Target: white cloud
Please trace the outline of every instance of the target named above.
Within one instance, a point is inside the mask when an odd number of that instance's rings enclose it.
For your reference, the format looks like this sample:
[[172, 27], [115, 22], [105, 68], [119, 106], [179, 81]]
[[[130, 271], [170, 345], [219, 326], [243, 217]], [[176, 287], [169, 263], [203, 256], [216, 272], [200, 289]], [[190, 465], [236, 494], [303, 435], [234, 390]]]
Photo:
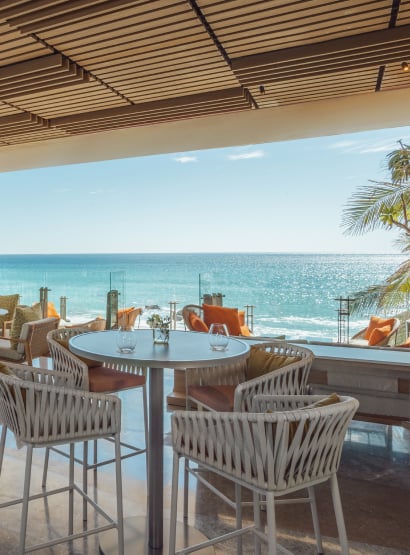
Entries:
[[[352, 141], [340, 141], [332, 144], [327, 148], [334, 149], [338, 149], [342, 150], [346, 153], [354, 153], [363, 154], [385, 152], [391, 152], [399, 147], [398, 140], [390, 138], [382, 141], [368, 141], [364, 142]], [[408, 137], [404, 137], [401, 139], [403, 143], [407, 144]]]
[[240, 153], [242, 154], [234, 154], [228, 155], [228, 159], [233, 160], [250, 159], [257, 158], [261, 158], [265, 156], [265, 153], [261, 150], [255, 150], [255, 151]]
[[180, 156], [173, 159], [176, 161], [184, 164], [185, 163], [195, 162], [197, 161], [197, 157], [195, 156]]
[[364, 146], [362, 146], [359, 150], [359, 152], [363, 154], [367, 153], [388, 152], [397, 149], [399, 145], [398, 146], [397, 141], [389, 141], [389, 142], [382, 144], [384, 143], [376, 143], [372, 145]]
[[97, 189], [99, 190], [89, 191], [90, 196], [91, 195], [98, 195], [103, 193], [104, 192], [103, 189]]
[[353, 147], [357, 145], [357, 141], [339, 141], [337, 142], [329, 145], [328, 148], [333, 149], [338, 149], [349, 150]]

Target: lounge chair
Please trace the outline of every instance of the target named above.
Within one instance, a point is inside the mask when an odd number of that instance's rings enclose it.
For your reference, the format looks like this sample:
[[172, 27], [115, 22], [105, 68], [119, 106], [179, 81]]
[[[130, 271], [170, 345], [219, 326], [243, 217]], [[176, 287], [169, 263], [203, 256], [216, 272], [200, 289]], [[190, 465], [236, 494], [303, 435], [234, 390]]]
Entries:
[[233, 336], [253, 336], [252, 331], [245, 325], [245, 311], [216, 305], [198, 305], [190, 304], [183, 307], [182, 314], [185, 326], [189, 331], [208, 332], [209, 328], [212, 323], [219, 323], [226, 324], [229, 332]]
[[0, 315], [1, 334], [5, 337], [6, 329], [10, 327], [19, 299], [20, 295], [18, 294], [13, 294], [11, 295], [0, 295], [0, 308], [5, 310], [6, 312]]
[[395, 340], [401, 321], [396, 318], [388, 318], [388, 319], [372, 316], [367, 327], [361, 330], [350, 339], [349, 343], [361, 346], [385, 346], [392, 342], [393, 338]]

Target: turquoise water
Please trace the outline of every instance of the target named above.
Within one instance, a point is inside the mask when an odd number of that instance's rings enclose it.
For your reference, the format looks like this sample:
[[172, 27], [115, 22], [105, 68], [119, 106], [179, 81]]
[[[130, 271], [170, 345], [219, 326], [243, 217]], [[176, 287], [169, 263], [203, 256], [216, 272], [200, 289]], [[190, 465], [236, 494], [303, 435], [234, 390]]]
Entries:
[[[67, 297], [67, 317], [73, 322], [105, 314], [106, 295], [111, 288], [120, 291], [120, 304], [126, 306], [133, 304], [144, 307], [158, 305], [165, 314], [169, 309], [169, 301], [176, 301], [178, 310], [188, 303], [198, 304], [200, 293], [223, 293], [223, 305], [242, 308], [246, 305], [254, 305], [254, 331], [258, 334], [284, 334], [288, 337], [306, 337], [321, 340], [335, 340], [337, 336], [337, 297], [350, 295], [367, 286], [381, 282], [396, 269], [405, 258], [401, 255], [264, 254], [243, 254], [102, 254], [80, 255], [0, 255], [0, 294], [20, 292], [22, 305], [38, 301], [40, 287], [49, 287], [49, 297], [59, 308], [59, 298]], [[351, 320], [350, 328], [352, 333], [361, 328], [367, 319], [367, 314]], [[146, 309], [141, 324], [152, 311]]]

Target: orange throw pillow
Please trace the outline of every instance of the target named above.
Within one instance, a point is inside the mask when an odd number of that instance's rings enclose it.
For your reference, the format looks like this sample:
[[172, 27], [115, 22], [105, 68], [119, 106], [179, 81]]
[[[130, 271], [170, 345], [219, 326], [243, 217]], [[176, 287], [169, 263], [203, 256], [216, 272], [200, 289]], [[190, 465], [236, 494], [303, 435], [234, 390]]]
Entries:
[[241, 335], [247, 337], [253, 336], [252, 335], [251, 330], [245, 325], [241, 325], [240, 327], [241, 331]]
[[391, 331], [391, 326], [387, 325], [382, 327], [374, 329], [371, 334], [368, 341], [369, 346], [373, 346], [376, 345], [388, 335]]
[[383, 327], [389, 325], [391, 330], [394, 324], [394, 318], [387, 319], [383, 318], [380, 318], [376, 316], [371, 316], [368, 328], [367, 329], [364, 336], [364, 339], [369, 340], [372, 333], [374, 329]]
[[208, 327], [202, 319], [194, 312], [190, 312], [189, 315], [189, 321], [191, 326], [194, 331], [201, 332], [207, 332], [209, 331]]
[[245, 322], [245, 310], [238, 310], [238, 314], [239, 322], [241, 327], [246, 325]]
[[219, 323], [226, 324], [230, 335], [238, 336], [241, 335], [241, 331], [238, 312], [238, 308], [231, 308], [223, 307], [215, 305], [208, 305], [204, 304], [202, 308], [203, 308], [204, 318], [205, 323], [209, 328], [212, 323]]

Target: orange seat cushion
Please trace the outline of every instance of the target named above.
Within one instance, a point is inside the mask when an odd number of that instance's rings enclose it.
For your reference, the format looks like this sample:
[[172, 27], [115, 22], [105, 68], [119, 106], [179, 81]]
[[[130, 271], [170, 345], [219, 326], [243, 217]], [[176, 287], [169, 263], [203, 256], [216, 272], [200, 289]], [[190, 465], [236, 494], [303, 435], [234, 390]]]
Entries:
[[196, 313], [192, 311], [192, 312], [189, 313], [189, 321], [191, 326], [194, 331], [201, 332], [208, 332], [209, 330], [208, 326], [205, 323]]
[[245, 310], [238, 310], [238, 315], [240, 326], [245, 326]]
[[239, 317], [237, 308], [233, 308], [223, 307], [215, 305], [209, 305], [203, 304], [204, 322], [209, 328], [211, 324], [216, 323], [221, 323], [226, 325], [231, 336], [232, 335], [237, 336], [241, 335], [241, 331]]
[[382, 327], [374, 328], [368, 340], [369, 347], [370, 346], [377, 345], [377, 344], [388, 336], [391, 331], [392, 327], [389, 325], [387, 325]]
[[383, 318], [380, 318], [376, 316], [371, 316], [368, 328], [367, 329], [364, 336], [364, 339], [369, 340], [372, 333], [374, 329], [379, 328], [386, 326], [390, 326], [390, 330], [393, 327], [394, 323], [394, 319], [392, 318], [387, 319]]
[[223, 385], [205, 386], [196, 385], [188, 387], [188, 396], [214, 410], [220, 412], [232, 412], [234, 405], [234, 397], [236, 385]]
[[145, 376], [138, 375], [101, 366], [89, 368], [89, 389], [91, 392], [102, 393], [109, 393], [143, 386], [145, 384], [146, 380]]

